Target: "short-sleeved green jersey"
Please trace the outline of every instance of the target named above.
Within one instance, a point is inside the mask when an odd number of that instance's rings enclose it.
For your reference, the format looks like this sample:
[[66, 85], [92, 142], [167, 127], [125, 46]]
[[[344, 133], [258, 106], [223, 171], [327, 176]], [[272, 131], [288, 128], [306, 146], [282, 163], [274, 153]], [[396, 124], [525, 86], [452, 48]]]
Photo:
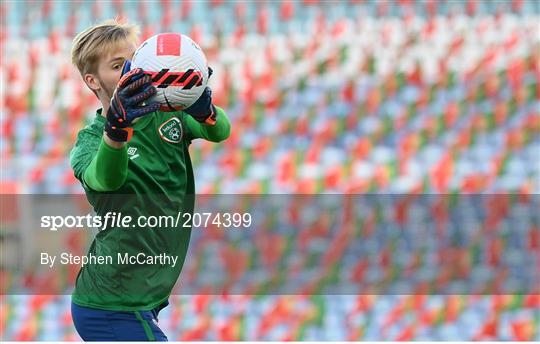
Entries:
[[[200, 137], [217, 142], [226, 138], [230, 131], [230, 124], [224, 111], [217, 107], [217, 124], [212, 127], [201, 124], [183, 112], [156, 112], [141, 118], [133, 124], [134, 132], [132, 138], [124, 148], [116, 150], [106, 145], [102, 140], [105, 119], [99, 112], [92, 123], [79, 132], [75, 146], [70, 155], [71, 165], [77, 178], [82, 182], [88, 200], [98, 215], [104, 218], [107, 213], [114, 213], [132, 217], [132, 228], [111, 227], [98, 232], [89, 249], [88, 255], [110, 257], [106, 264], [88, 264], [82, 267], [78, 275], [72, 301], [81, 306], [110, 310], [150, 310], [164, 302], [169, 296], [183, 266], [192, 230], [182, 226], [140, 227], [135, 220], [140, 216], [177, 215], [177, 211], [193, 213], [194, 177], [188, 147], [192, 139]], [[105, 148], [112, 159], [128, 157], [125, 181], [118, 189], [109, 191], [96, 191], [89, 187], [87, 170], [100, 150]], [[128, 256], [140, 258], [166, 256], [176, 258], [175, 263], [154, 260], [147, 264], [128, 262]], [[98, 171], [101, 166], [94, 166]]]

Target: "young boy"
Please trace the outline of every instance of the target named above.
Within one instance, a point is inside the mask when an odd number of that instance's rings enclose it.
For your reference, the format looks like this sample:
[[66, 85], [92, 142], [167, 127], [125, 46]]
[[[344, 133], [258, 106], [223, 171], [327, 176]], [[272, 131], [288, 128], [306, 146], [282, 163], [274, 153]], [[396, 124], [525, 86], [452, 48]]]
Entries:
[[88, 200], [103, 221], [115, 214], [132, 215], [132, 220], [126, 229], [116, 224], [98, 232], [89, 249], [88, 256], [105, 257], [98, 263], [84, 265], [79, 272], [72, 298], [72, 315], [76, 329], [83, 340], [115, 341], [168, 340], [157, 325], [157, 313], [168, 304], [168, 298], [183, 266], [192, 228], [185, 228], [180, 223], [176, 228], [168, 227], [153, 228], [134, 220], [145, 215], [168, 214], [175, 215], [179, 212], [193, 212], [193, 199], [188, 197], [195, 193], [193, 172], [188, 149], [192, 139], [201, 138], [214, 142], [225, 140], [230, 135], [230, 123], [224, 111], [211, 103], [211, 89], [207, 87], [196, 103], [181, 112], [159, 112], [157, 103], [148, 105], [144, 102], [156, 92], [151, 79], [139, 69], [128, 71], [129, 63], [138, 45], [138, 28], [128, 24], [110, 21], [90, 27], [75, 37], [72, 50], [72, 60], [85, 82], [103, 104], [91, 124], [80, 131], [69, 158], [76, 178], [80, 180]]

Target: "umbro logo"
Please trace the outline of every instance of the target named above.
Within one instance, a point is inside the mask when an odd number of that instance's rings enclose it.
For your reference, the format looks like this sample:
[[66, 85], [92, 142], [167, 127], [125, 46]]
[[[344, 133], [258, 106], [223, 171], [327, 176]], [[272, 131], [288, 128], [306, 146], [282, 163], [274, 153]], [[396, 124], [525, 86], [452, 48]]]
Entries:
[[131, 161], [132, 160], [133, 160], [140, 156], [137, 153], [137, 148], [135, 147], [130, 147], [127, 149], [127, 153]]

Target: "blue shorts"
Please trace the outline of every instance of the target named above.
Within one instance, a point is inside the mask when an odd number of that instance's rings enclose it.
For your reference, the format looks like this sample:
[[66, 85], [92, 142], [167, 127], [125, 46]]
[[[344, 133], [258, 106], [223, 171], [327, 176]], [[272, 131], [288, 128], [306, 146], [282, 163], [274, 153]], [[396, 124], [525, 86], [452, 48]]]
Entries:
[[157, 325], [157, 318], [159, 311], [168, 305], [168, 301], [150, 311], [109, 311], [79, 306], [72, 302], [71, 307], [72, 316], [75, 327], [81, 338], [85, 341], [169, 341], [165, 335]]

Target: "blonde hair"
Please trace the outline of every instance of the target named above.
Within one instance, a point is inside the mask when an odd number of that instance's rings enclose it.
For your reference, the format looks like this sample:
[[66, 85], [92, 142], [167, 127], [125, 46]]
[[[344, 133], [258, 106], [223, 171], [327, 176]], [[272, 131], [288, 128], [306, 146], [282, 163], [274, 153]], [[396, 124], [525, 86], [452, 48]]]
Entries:
[[112, 19], [90, 27], [81, 32], [74, 38], [71, 53], [72, 62], [77, 68], [82, 76], [88, 73], [96, 73], [98, 64], [100, 59], [104, 55], [117, 44], [123, 40], [127, 39], [131, 39], [134, 43], [138, 43], [139, 27], [136, 25], [130, 24], [126, 22], [122, 22], [116, 19]]

